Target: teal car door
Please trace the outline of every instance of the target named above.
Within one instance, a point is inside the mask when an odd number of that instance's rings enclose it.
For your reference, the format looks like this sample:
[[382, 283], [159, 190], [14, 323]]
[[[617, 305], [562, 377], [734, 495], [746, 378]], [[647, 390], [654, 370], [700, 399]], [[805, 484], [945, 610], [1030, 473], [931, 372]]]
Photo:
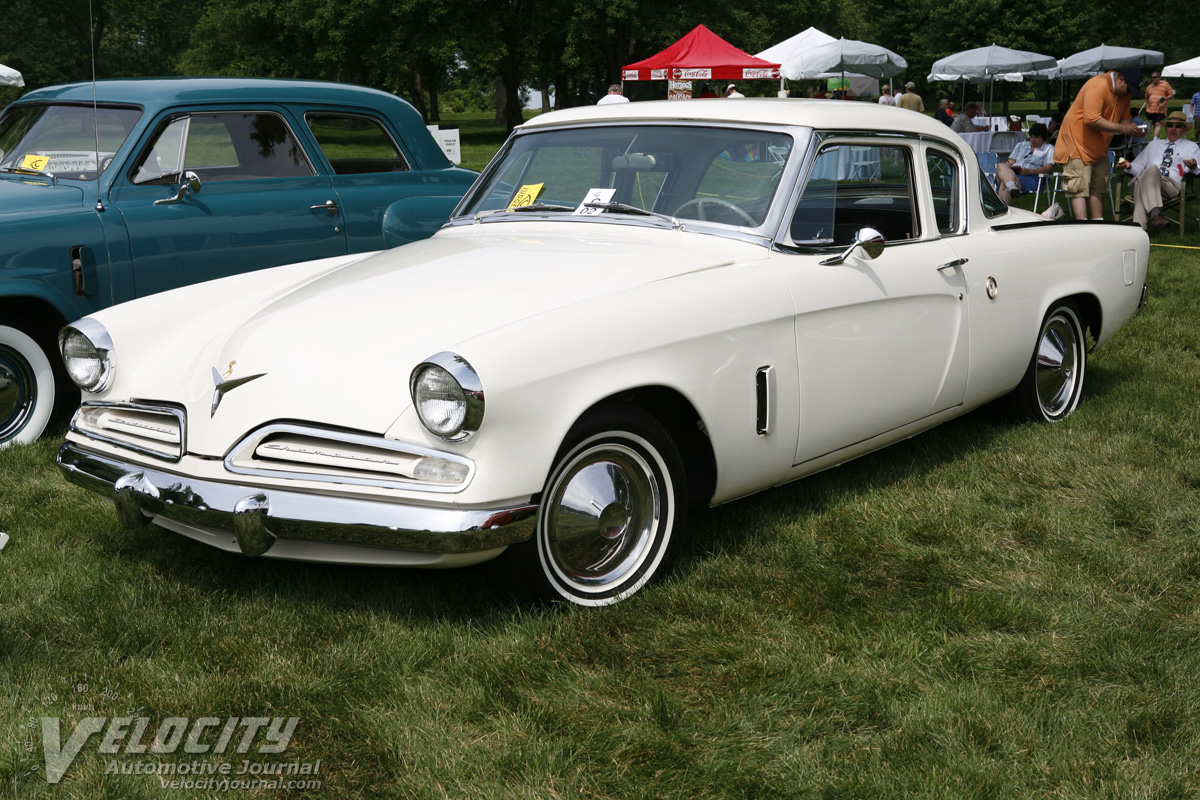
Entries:
[[346, 254], [347, 243], [343, 213], [328, 176], [319, 174], [282, 112], [267, 110], [216, 110], [174, 115], [162, 121], [130, 170], [113, 186], [112, 205], [125, 220], [137, 294], [142, 296], [192, 283], [263, 268]]

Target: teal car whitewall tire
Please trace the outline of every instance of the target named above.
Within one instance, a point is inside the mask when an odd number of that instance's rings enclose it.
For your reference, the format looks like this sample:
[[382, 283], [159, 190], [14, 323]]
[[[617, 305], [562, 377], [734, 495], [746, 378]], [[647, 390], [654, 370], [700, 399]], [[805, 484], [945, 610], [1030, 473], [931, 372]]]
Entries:
[[41, 346], [27, 334], [16, 328], [0, 325], [0, 448], [16, 443], [28, 443], [38, 438], [49, 424], [56, 398], [54, 370], [51, 361]]

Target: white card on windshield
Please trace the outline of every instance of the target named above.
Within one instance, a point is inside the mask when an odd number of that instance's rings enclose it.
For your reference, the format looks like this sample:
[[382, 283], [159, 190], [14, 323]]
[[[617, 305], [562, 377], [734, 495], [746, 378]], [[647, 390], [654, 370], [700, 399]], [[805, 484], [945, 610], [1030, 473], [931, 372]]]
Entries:
[[588, 203], [606, 203], [610, 201], [615, 193], [615, 188], [592, 188], [586, 193], [584, 201], [577, 207], [573, 213], [575, 215], [592, 216], [602, 214], [605, 210], [601, 208], [592, 208], [587, 206]]

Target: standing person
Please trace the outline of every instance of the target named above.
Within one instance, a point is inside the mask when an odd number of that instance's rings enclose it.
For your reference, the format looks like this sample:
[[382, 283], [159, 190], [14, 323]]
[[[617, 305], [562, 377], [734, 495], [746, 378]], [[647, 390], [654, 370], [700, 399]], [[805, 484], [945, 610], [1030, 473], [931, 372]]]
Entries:
[[910, 81], [905, 84], [905, 93], [895, 100], [897, 106], [922, 113], [925, 111], [922, 99], [915, 91], [915, 83]]
[[731, 83], [726, 87], [725, 96], [727, 98], [744, 98], [743, 94], [739, 92], [737, 86]]
[[1160, 126], [1167, 113], [1169, 101], [1174, 97], [1174, 92], [1170, 84], [1166, 81], [1161, 79], [1157, 72], [1153, 72], [1145, 92], [1146, 106], [1146, 114], [1148, 121], [1153, 122], [1153, 133], [1151, 138], [1157, 138]]
[[1141, 71], [1133, 66], [1118, 72], [1107, 72], [1089, 79], [1081, 88], [1065, 117], [1055, 147], [1054, 162], [1065, 165], [1063, 175], [1072, 211], [1076, 219], [1103, 220], [1102, 197], [1108, 179], [1107, 148], [1114, 134], [1121, 133], [1132, 136], [1141, 132], [1131, 119], [1130, 98], [1141, 98]]
[[881, 90], [882, 92], [878, 100], [879, 105], [895, 106], [896, 100], [892, 93], [891, 85], [884, 85]]
[[1134, 205], [1133, 219], [1144, 229], [1160, 229], [1169, 225], [1169, 220], [1161, 215], [1163, 198], [1172, 199], [1180, 194], [1184, 174], [1200, 174], [1200, 146], [1183, 137], [1189, 125], [1183, 112], [1175, 111], [1167, 115], [1165, 124], [1166, 138], [1151, 140], [1132, 163], [1122, 158], [1116, 165], [1135, 176], [1133, 183]]
[[609, 87], [606, 95], [600, 98], [596, 105], [623, 103], [630, 102], [628, 98], [623, 96], [621, 85], [612, 83]]

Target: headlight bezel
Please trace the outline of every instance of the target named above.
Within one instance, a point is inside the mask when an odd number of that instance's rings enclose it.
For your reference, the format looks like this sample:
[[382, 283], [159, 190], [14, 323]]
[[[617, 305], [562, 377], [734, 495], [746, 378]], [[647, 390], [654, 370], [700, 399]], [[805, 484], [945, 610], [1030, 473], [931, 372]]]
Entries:
[[[112, 382], [117, 365], [114, 346], [111, 336], [102, 324], [91, 318], [83, 318], [64, 327], [58, 334], [58, 348], [69, 378], [82, 390], [91, 394], [101, 394]], [[71, 362], [66, 353], [67, 340], [74, 335], [81, 337], [93, 351], [99, 367], [99, 371], [94, 379], [89, 381], [80, 381], [71, 367]]]
[[[464, 442], [479, 430], [484, 416], [485, 397], [481, 381], [476, 371], [466, 359], [455, 353], [444, 351], [425, 359], [412, 370], [409, 381], [410, 395], [419, 420], [425, 429], [438, 438], [448, 442]], [[428, 420], [423, 410], [422, 398], [418, 396], [418, 389], [425, 371], [431, 368], [439, 369], [456, 382], [462, 395], [463, 413], [462, 421], [451, 429], [440, 430]]]

